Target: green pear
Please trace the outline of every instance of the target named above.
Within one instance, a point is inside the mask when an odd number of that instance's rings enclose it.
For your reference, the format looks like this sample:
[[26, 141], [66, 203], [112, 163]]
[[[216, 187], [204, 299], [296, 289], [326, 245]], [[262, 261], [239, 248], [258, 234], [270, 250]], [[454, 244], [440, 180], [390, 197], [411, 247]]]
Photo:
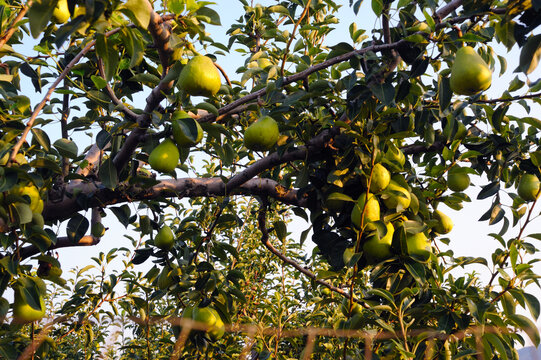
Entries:
[[351, 213], [351, 221], [355, 227], [360, 228], [361, 224], [363, 209], [365, 210], [364, 217], [364, 224], [380, 220], [380, 206], [378, 201], [376, 197], [371, 193], [368, 198], [368, 202], [365, 209], [365, 203], [367, 195], [366, 193], [362, 193], [359, 197]]
[[263, 116], [249, 126], [244, 133], [244, 143], [247, 149], [258, 151], [264, 151], [272, 149], [278, 140], [280, 135], [277, 122], [269, 116]]
[[519, 196], [526, 201], [532, 201], [536, 199], [538, 195], [540, 188], [540, 182], [537, 176], [533, 174], [524, 174], [521, 178], [518, 185], [517, 191]]
[[449, 233], [452, 229], [453, 227], [453, 223], [450, 217], [438, 210], [434, 211], [434, 218], [439, 222], [433, 228], [434, 231], [439, 234], [445, 234]]
[[175, 240], [175, 236], [172, 230], [169, 226], [163, 226], [158, 232], [154, 240], [154, 245], [160, 249], [163, 250], [168, 250], [172, 248], [174, 244]]
[[197, 55], [188, 62], [187, 64], [182, 70], [178, 79], [180, 87], [193, 96], [204, 96], [209, 97], [214, 95], [219, 91], [221, 84], [220, 74], [213, 61], [208, 56]]
[[53, 21], [57, 24], [63, 24], [67, 22], [69, 20], [70, 16], [67, 0], [59, 0], [54, 10], [52, 15]]
[[402, 211], [406, 209], [410, 206], [411, 200], [411, 196], [408, 190], [401, 186], [394, 181], [392, 179], [386, 189], [386, 191], [382, 197], [385, 205], [388, 209], [393, 210]]
[[202, 140], [203, 136], [203, 130], [198, 121], [195, 120], [189, 116], [186, 112], [182, 111], [178, 111], [173, 114], [172, 119], [172, 126], [173, 136], [177, 145], [181, 147], [189, 147], [193, 146], [197, 144]]
[[455, 192], [461, 192], [465, 190], [469, 187], [470, 183], [470, 179], [467, 173], [464, 173], [451, 170], [448, 174], [447, 180], [447, 184], [449, 189]]
[[171, 172], [175, 169], [179, 162], [180, 154], [178, 149], [172, 140], [168, 138], [161, 143], [153, 149], [149, 157], [148, 161], [150, 165], [154, 170], [166, 173]]
[[391, 246], [393, 238], [394, 230], [394, 226], [390, 222], [386, 224], [387, 232], [384, 236], [380, 238], [375, 234], [369, 237], [367, 241], [363, 245], [363, 249], [364, 255], [367, 260], [367, 262], [372, 264], [386, 259], [392, 256], [391, 250]]
[[431, 245], [430, 241], [423, 232], [415, 234], [406, 234], [407, 249], [409, 255], [414, 255], [423, 259], [427, 261], [432, 252]]
[[485, 61], [482, 58], [471, 46], [464, 46], [458, 50], [453, 64], [451, 68], [450, 85], [453, 92], [459, 95], [474, 95], [489, 88], [491, 84], [492, 73]]
[[[19, 324], [23, 324], [39, 320], [44, 317], [46, 310], [44, 299], [46, 292], [46, 287], [44, 281], [36, 276], [32, 278], [24, 279], [26, 284], [24, 290], [22, 284], [17, 284], [14, 288], [13, 318], [15, 323]], [[28, 291], [33, 292], [38, 291], [34, 293], [34, 297], [37, 295], [38, 304], [30, 304], [27, 302], [28, 298], [23, 295], [22, 291], [26, 291], [26, 296], [29, 296]], [[32, 281], [35, 284], [29, 286], [28, 280]]]

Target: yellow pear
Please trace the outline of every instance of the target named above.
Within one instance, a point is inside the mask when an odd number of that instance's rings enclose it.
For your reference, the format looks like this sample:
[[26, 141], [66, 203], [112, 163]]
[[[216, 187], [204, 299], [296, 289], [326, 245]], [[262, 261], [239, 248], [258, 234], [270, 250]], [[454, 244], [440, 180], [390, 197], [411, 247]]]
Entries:
[[67, 0], [59, 0], [53, 12], [52, 18], [56, 24], [63, 24], [67, 22], [69, 20], [70, 16]]
[[533, 174], [524, 174], [521, 178], [517, 190], [519, 196], [526, 201], [532, 201], [536, 199], [538, 195], [540, 188], [540, 182], [537, 176]]
[[458, 50], [453, 64], [451, 68], [450, 85], [453, 92], [460, 95], [474, 95], [489, 88], [491, 84], [492, 73], [485, 61], [482, 58], [471, 46], [464, 46]]
[[277, 122], [271, 116], [263, 116], [249, 126], [244, 133], [244, 144], [248, 149], [256, 151], [264, 151], [272, 149], [278, 140], [280, 135]]
[[372, 194], [369, 195], [367, 204], [365, 209], [365, 203], [367, 195], [366, 193], [362, 193], [359, 197], [351, 213], [351, 221], [355, 227], [360, 228], [361, 224], [363, 209], [365, 210], [364, 217], [364, 224], [367, 224], [369, 222], [374, 222], [380, 220], [380, 206], [378, 201], [376, 197]]
[[215, 95], [219, 91], [221, 84], [220, 74], [218, 70], [211, 59], [207, 56], [197, 55], [188, 62], [187, 64], [182, 70], [178, 79], [180, 87], [193, 96], [205, 96], [207, 97]]
[[32, 212], [41, 214], [43, 210], [44, 204], [37, 187], [30, 183], [25, 185], [18, 184], [11, 189], [11, 193], [15, 195], [23, 196], [27, 195], [30, 199], [30, 203], [29, 205]]
[[441, 234], [445, 234], [449, 233], [452, 229], [453, 227], [453, 223], [450, 217], [445, 214], [439, 210], [434, 211], [434, 217], [438, 222], [436, 226], [435, 225], [433, 229], [436, 233]]
[[34, 306], [38, 306], [38, 308], [31, 306], [24, 298], [22, 294], [23, 289], [19, 286], [14, 287], [13, 319], [15, 323], [23, 324], [39, 320], [44, 317], [46, 311], [44, 299], [44, 295], [46, 294], [46, 287], [44, 281], [36, 277], [33, 279], [38, 291], [39, 304], [34, 304]]
[[171, 139], [168, 138], [158, 145], [157, 147], [153, 149], [149, 157], [148, 161], [150, 165], [154, 170], [162, 172], [171, 172], [175, 169], [179, 162], [180, 155], [178, 149]]
[[[389, 185], [391, 178], [390, 172], [382, 165], [378, 163], [373, 166], [372, 175], [370, 183], [370, 193], [378, 193], [385, 189]], [[368, 179], [365, 179], [366, 186], [368, 183]]]

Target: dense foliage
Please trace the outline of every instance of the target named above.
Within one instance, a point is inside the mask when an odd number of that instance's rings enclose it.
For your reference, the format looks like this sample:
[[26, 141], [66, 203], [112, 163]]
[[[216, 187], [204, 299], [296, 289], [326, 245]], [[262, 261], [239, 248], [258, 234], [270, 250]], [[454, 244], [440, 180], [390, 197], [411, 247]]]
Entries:
[[[525, 344], [526, 336], [539, 345], [539, 333], [532, 319], [539, 318], [540, 301], [526, 290], [539, 282], [531, 267], [538, 259], [535, 206], [541, 188], [540, 119], [514, 116], [509, 106], [519, 103], [527, 113], [539, 101], [540, 79], [530, 78], [541, 55], [541, 35], [534, 34], [541, 21], [541, 1], [505, 0], [384, 0], [337, 2], [329, 0], [268, 1], [266, 5], [241, 0], [244, 10], [227, 30], [221, 24], [215, 4], [206, 1], [170, 0], [166, 2], [89, 0], [0, 0], [0, 357], [45, 359], [106, 357], [116, 359], [195, 358], [344, 358], [396, 359], [401, 358], [472, 358], [517, 359], [516, 347]], [[471, 199], [466, 192], [471, 180], [482, 185], [476, 199], [493, 199], [480, 219], [498, 227], [490, 235], [500, 246], [489, 258], [458, 257], [440, 247], [454, 244], [446, 235], [453, 226], [442, 205], [458, 210]], [[75, 271], [62, 270], [62, 248], [95, 245], [102, 239], [111, 243], [110, 251], [92, 259]], [[336, 14], [340, 5], [359, 15], [339, 44], [326, 41], [340, 20]], [[123, 235], [101, 224], [106, 215], [127, 229], [132, 246], [119, 248], [113, 241]], [[288, 226], [298, 216], [311, 225], [293, 242]], [[485, 265], [493, 276], [484, 283], [467, 267], [472, 264]], [[507, 70], [504, 48], [520, 53], [519, 68]], [[483, 91], [491, 84], [505, 89], [499, 98], [488, 99]], [[375, 29], [367, 28], [361, 13], [372, 11], [378, 19]], [[510, 84], [500, 84], [496, 75], [515, 70], [518, 74]], [[236, 74], [226, 74], [223, 64], [238, 57]], [[227, 34], [226, 43], [215, 41], [209, 27]], [[108, 270], [114, 258], [123, 258], [123, 270]], [[518, 306], [530, 312], [531, 318], [515, 313]], [[196, 328], [200, 320], [211, 328]]]

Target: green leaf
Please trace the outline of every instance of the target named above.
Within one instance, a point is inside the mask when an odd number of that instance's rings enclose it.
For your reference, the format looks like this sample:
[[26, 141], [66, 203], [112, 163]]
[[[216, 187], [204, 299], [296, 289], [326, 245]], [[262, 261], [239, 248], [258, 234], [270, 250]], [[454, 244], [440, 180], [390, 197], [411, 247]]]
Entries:
[[384, 0], [372, 0], [371, 4], [372, 8], [372, 9], [377, 16], [379, 16], [382, 14], [384, 6], [383, 1]]
[[518, 122], [525, 123], [536, 128], [541, 130], [541, 120], [531, 117], [523, 117], [521, 118], [516, 118], [514, 119]]
[[98, 90], [99, 88], [100, 90], [106, 87], [107, 83], [107, 81], [100, 76], [92, 75], [91, 78], [92, 81]]
[[201, 16], [205, 17], [207, 19], [206, 23], [207, 22], [213, 25], [221, 25], [220, 17], [218, 13], [214, 10], [203, 6], [196, 11], [197, 18], [201, 20]]
[[123, 205], [119, 207], [111, 207], [110, 209], [115, 215], [120, 223], [126, 227], [129, 225], [131, 212], [129, 206], [125, 205]]
[[378, 83], [373, 85], [370, 88], [371, 90], [378, 99], [386, 106], [391, 105], [394, 99], [395, 91], [393, 86], [389, 83], [384, 83], [382, 84]]
[[519, 65], [514, 72], [522, 72], [527, 75], [534, 71], [538, 64], [539, 59], [541, 56], [541, 34], [538, 34], [529, 38], [523, 48], [522, 48], [519, 60]]
[[218, 116], [219, 114], [218, 110], [215, 106], [211, 104], [206, 102], [203, 102], [196, 105], [196, 108], [205, 110], [214, 115]]
[[154, 87], [160, 83], [160, 78], [152, 74], [148, 73], [138, 73], [129, 79], [129, 81], [132, 81], [139, 82], [150, 87]]
[[30, 223], [32, 220], [32, 210], [31, 210], [29, 205], [25, 203], [19, 202], [15, 202], [17, 203], [11, 204], [9, 208], [17, 224], [23, 224]]
[[387, 300], [387, 302], [395, 308], [396, 308], [396, 303], [395, 305], [394, 299], [392, 295], [389, 291], [382, 289], [369, 289], [367, 292], [368, 295], [375, 295], [380, 297], [383, 299]]
[[119, 9], [138, 26], [144, 29], [148, 28], [153, 10], [152, 6], [148, 0], [129, 0]]
[[58, 1], [52, 0], [35, 0], [32, 4], [27, 14], [29, 21], [30, 29], [31, 33], [34, 38], [38, 38], [38, 37], [46, 27], [50, 20], [57, 2]]
[[115, 167], [111, 158], [107, 158], [101, 165], [99, 169], [99, 178], [101, 179], [103, 186], [112, 189], [116, 187], [118, 183], [118, 179], [116, 167]]
[[274, 225], [274, 229], [276, 233], [278, 238], [282, 241], [283, 241], [286, 239], [287, 233], [287, 228], [286, 224], [282, 221], [277, 221], [272, 225]]
[[504, 345], [500, 339], [496, 334], [490, 333], [485, 333], [483, 336], [497, 351], [499, 354], [501, 359], [508, 359], [506, 349]]
[[484, 186], [477, 196], [477, 199], [480, 200], [485, 199], [494, 195], [498, 193], [500, 189], [500, 183], [501, 182], [497, 181]]
[[72, 141], [67, 139], [61, 138], [54, 142], [53, 145], [61, 155], [68, 158], [72, 158], [72, 159], [77, 157], [78, 149], [76, 144]]
[[448, 77], [444, 77], [440, 76], [439, 79], [438, 89], [439, 101], [440, 112], [444, 112], [449, 106], [451, 102], [453, 93], [450, 87], [450, 81]]
[[47, 152], [51, 151], [50, 150], [50, 140], [46, 132], [40, 129], [36, 128], [32, 128], [31, 131], [33, 136], [33, 140], [36, 140], [39, 145]]
[[77, 213], [71, 217], [71, 218], [68, 222], [66, 232], [68, 237], [71, 241], [75, 243], [79, 241], [86, 233], [89, 227], [89, 222], [85, 217]]
[[536, 325], [528, 318], [522, 315], [514, 314], [508, 314], [508, 318], [514, 325], [514, 326], [523, 331], [528, 335], [533, 344], [537, 347], [540, 343], [540, 339], [539, 330]]
[[539, 318], [540, 312], [540, 303], [536, 296], [526, 293], [524, 293], [524, 298], [530, 312], [533, 318], [537, 320]]

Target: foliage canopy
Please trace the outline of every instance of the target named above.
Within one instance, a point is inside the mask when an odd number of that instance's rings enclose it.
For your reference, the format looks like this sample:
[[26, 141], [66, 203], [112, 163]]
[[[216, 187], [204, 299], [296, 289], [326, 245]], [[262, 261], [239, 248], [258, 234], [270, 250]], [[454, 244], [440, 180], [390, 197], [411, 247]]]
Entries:
[[[541, 54], [541, 35], [534, 34], [541, 22], [541, 1], [493, 0], [384, 0], [337, 2], [329, 0], [282, 0], [263, 5], [241, 0], [244, 11], [225, 32], [227, 42], [214, 41], [208, 25], [222, 26], [214, 3], [204, 1], [170, 0], [166, 2], [89, 0], [68, 0], [69, 20], [53, 14], [59, 0], [0, 0], [0, 316], [1, 320], [0, 356], [9, 359], [34, 352], [34, 358], [93, 358], [99, 353], [112, 358], [236, 358], [241, 354], [255, 358], [364, 358], [367, 345], [376, 359], [469, 357], [517, 359], [516, 347], [529, 339], [539, 345], [539, 333], [533, 321], [515, 311], [522, 306], [537, 320], [540, 310], [539, 300], [524, 289], [539, 282], [532, 268], [538, 258], [537, 242], [541, 234], [532, 232], [541, 174], [540, 119], [513, 116], [509, 106], [520, 104], [529, 114], [532, 104], [540, 102], [541, 79], [531, 79]], [[476, 200], [493, 199], [479, 220], [500, 226], [491, 236], [500, 246], [489, 258], [460, 257], [438, 245], [454, 245], [445, 235], [452, 223], [441, 211], [443, 205], [457, 210], [472, 200], [466, 192], [471, 180], [482, 185]], [[452, 93], [449, 77], [457, 50], [467, 45], [480, 57], [475, 63], [492, 71], [492, 85], [505, 89], [499, 98], [490, 99], [482, 92], [463, 97]], [[114, 217], [134, 234], [131, 247], [113, 247], [67, 277], [62, 271], [62, 247], [89, 246], [120, 236], [102, 225], [102, 216]], [[373, 12], [378, 20], [375, 29], [364, 29], [354, 21], [340, 43], [325, 41], [340, 19], [336, 16], [339, 6], [346, 6], [361, 19], [360, 11]], [[246, 148], [243, 132], [259, 118], [275, 120], [280, 136], [264, 143]], [[184, 141], [178, 147], [180, 160], [171, 167], [163, 157], [158, 171], [149, 167], [149, 156], [159, 143], [173, 145], [181, 128]], [[44, 320], [29, 324], [12, 322], [14, 302], [38, 312], [44, 307], [42, 278], [47, 285]], [[311, 336], [281, 336], [290, 329], [362, 330], [365, 337]], [[497, 73], [508, 72], [503, 48], [520, 51], [519, 73], [510, 84], [498, 84]], [[207, 318], [215, 328], [191, 332], [184, 347], [176, 341], [185, 335], [176, 319]], [[293, 216], [305, 219], [311, 226], [302, 233], [300, 243], [292, 241], [287, 227]], [[196, 55], [208, 68], [195, 78], [180, 74]], [[471, 263], [486, 266], [493, 276], [485, 284], [467, 268]], [[155, 246], [159, 229], [172, 229], [174, 246]], [[256, 324], [252, 332], [231, 328], [221, 337], [222, 324]], [[106, 272], [107, 263], [122, 256], [125, 269]], [[239, 58], [234, 78], [221, 64]], [[220, 89], [213, 74], [212, 61], [222, 76]], [[27, 47], [30, 36], [36, 40], [32, 52]], [[308, 240], [316, 245], [314, 251], [307, 251]], [[113, 345], [115, 327], [121, 330]], [[27, 348], [33, 339], [38, 349]], [[378, 247], [367, 251], [369, 241]]]

